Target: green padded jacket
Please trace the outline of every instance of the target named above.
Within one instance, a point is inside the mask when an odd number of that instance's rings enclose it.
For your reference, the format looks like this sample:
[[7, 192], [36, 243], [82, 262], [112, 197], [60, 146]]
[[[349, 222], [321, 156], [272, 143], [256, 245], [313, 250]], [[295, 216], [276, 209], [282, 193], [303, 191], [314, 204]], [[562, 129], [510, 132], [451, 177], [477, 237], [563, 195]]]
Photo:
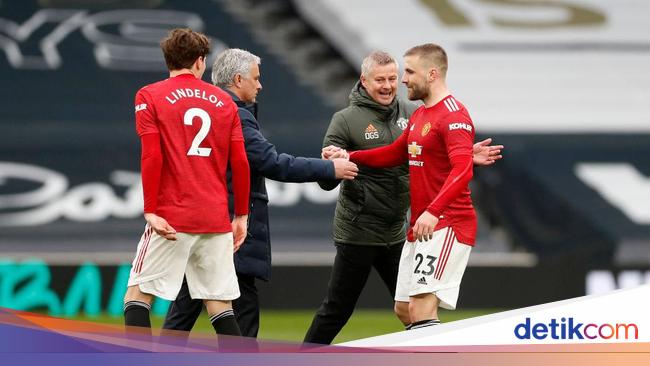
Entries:
[[[342, 181], [337, 202], [333, 225], [333, 238], [336, 243], [366, 245], [392, 245], [404, 242], [406, 234], [405, 216], [409, 206], [409, 189], [408, 165], [385, 169], [374, 169], [359, 165], [359, 174], [353, 181]], [[391, 105], [385, 106], [375, 102], [358, 81], [349, 96], [349, 106], [335, 113], [332, 118], [323, 142], [323, 147], [333, 145], [352, 151], [369, 149], [387, 145], [397, 139], [408, 124], [408, 119], [418, 105], [396, 98]], [[340, 182], [324, 181], [318, 184], [325, 190], [334, 189]]]

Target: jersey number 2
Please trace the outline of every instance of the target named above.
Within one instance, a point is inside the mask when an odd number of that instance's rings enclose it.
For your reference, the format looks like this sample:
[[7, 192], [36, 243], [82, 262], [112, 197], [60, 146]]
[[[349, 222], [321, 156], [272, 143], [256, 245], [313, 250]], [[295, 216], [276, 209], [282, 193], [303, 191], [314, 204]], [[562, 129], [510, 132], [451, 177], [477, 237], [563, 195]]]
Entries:
[[210, 129], [211, 123], [211, 119], [209, 115], [205, 110], [198, 108], [189, 108], [184, 115], [184, 124], [191, 126], [193, 121], [194, 117], [198, 117], [201, 121], [201, 127], [193, 140], [190, 148], [186, 154], [190, 156], [201, 156], [205, 157], [209, 156], [212, 148], [198, 147], [207, 135]]

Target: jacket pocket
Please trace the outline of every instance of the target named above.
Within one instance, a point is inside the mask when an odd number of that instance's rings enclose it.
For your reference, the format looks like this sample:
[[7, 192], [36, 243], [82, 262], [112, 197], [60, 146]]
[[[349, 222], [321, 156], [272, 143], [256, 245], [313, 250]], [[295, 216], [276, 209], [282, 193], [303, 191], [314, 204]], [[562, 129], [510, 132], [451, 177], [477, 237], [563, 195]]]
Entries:
[[366, 203], [366, 198], [367, 196], [365, 191], [364, 184], [357, 181], [347, 181], [341, 190], [341, 199], [339, 200], [342, 210], [341, 214], [346, 220], [355, 221], [359, 217]]

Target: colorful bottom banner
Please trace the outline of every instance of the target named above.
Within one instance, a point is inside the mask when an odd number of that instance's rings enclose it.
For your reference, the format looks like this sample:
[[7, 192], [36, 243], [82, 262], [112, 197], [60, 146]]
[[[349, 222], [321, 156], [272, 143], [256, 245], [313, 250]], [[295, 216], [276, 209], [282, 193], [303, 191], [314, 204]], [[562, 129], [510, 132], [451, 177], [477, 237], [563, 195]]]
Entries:
[[589, 362], [590, 366], [612, 364], [647, 365], [650, 352], [650, 322], [647, 313], [650, 303], [650, 286], [642, 286], [634, 289], [622, 290], [602, 295], [589, 296], [494, 314], [425, 328], [355, 341], [336, 346], [314, 345], [239, 337], [219, 337], [212, 335], [144, 329], [69, 320], [7, 309], [0, 309], [0, 349], [2, 365], [26, 364], [71, 365], [114, 365], [173, 364], [212, 365], [216, 363], [247, 365], [320, 365], [345, 364], [381, 366], [407, 362], [410, 366], [443, 362], [447, 365], [467, 365], [480, 364], [519, 365], [524, 359], [528, 365], [574, 365]]

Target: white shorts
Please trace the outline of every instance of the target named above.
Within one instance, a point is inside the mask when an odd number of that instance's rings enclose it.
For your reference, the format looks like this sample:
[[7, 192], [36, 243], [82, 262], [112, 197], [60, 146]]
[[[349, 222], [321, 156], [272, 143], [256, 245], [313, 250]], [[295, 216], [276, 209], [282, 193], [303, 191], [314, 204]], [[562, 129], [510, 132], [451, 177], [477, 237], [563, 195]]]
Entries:
[[395, 297], [395, 301], [409, 302], [409, 297], [421, 294], [432, 293], [440, 300], [440, 306], [446, 309], [455, 310], [461, 282], [472, 247], [457, 241], [456, 236], [451, 227], [447, 227], [434, 232], [431, 240], [420, 242], [406, 242], [402, 251], [399, 267]]
[[171, 241], [160, 236], [147, 224], [138, 246], [129, 277], [128, 286], [138, 285], [141, 291], [168, 300], [175, 300], [181, 287], [184, 275], [186, 276], [190, 295], [193, 299], [220, 300], [226, 301], [238, 298], [240, 294], [234, 265], [233, 252], [233, 233], [200, 234], [177, 233], [177, 241]]

